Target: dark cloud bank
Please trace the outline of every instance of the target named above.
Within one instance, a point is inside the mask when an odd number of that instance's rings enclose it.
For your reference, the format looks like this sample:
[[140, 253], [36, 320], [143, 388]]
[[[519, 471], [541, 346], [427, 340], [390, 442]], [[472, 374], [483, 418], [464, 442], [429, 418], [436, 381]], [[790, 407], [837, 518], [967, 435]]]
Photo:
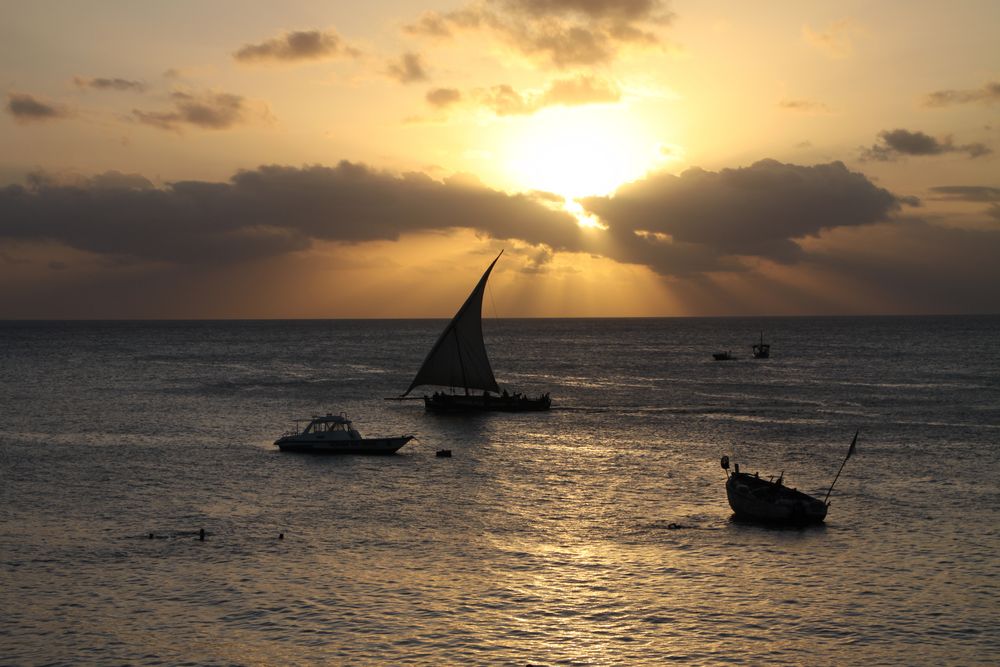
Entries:
[[521, 238], [533, 243], [546, 243], [579, 233], [571, 216], [548, 209], [529, 196], [513, 196], [459, 182], [438, 182], [420, 174], [395, 176], [343, 161], [338, 166], [297, 168], [273, 166], [238, 172], [227, 184], [182, 180], [162, 189], [153, 188], [139, 176], [102, 178], [67, 187], [36, 178], [33, 187], [10, 186], [0, 191], [0, 237], [57, 241], [78, 249], [97, 253], [179, 263], [232, 262], [272, 256], [308, 248], [312, 240], [356, 242], [397, 239], [402, 233], [473, 226], [498, 238]]
[[[609, 227], [605, 231], [581, 229], [570, 215], [552, 207], [555, 197], [541, 193], [509, 195], [460, 178], [438, 181], [421, 174], [395, 175], [344, 161], [335, 167], [266, 166], [238, 173], [225, 183], [182, 181], [157, 189], [139, 175], [109, 173], [67, 186], [37, 175], [28, 185], [0, 188], [0, 239], [59, 243], [115, 261], [166, 263], [180, 267], [235, 265], [305, 250], [315, 241], [350, 243], [395, 240], [408, 233], [470, 229], [496, 239], [521, 241], [535, 246], [530, 270], [543, 272], [554, 251], [584, 252], [647, 267], [672, 280], [695, 280], [709, 272], [736, 272], [759, 281], [754, 265], [761, 260], [792, 266], [812, 266], [851, 281], [862, 280], [907, 304], [917, 292], [938, 295], [918, 310], [953, 310], [956, 303], [977, 311], [1000, 309], [1000, 265], [992, 261], [971, 269], [967, 258], [1000, 257], [1000, 231], [947, 229], [900, 217], [903, 200], [838, 162], [804, 167], [767, 160], [746, 167], [715, 172], [693, 169], [678, 176], [660, 173], [623, 187], [614, 196], [587, 198], [580, 203]], [[943, 190], [938, 194], [992, 199], [989, 190]], [[847, 238], [851, 243], [824, 245], [816, 240]], [[866, 253], [877, 246], [877, 258]]]

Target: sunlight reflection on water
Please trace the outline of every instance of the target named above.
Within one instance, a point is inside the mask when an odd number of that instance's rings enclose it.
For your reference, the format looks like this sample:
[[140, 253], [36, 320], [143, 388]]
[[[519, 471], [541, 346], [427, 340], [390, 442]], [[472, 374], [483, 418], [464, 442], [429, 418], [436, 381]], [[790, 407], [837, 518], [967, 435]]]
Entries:
[[[813, 321], [779, 320], [786, 331], [763, 384], [753, 364], [721, 370], [697, 352], [660, 355], [655, 340], [719, 336], [738, 324], [728, 321], [626, 322], [627, 335], [612, 322], [537, 322], [524, 340], [544, 340], [551, 332], [587, 340], [596, 331], [647, 350], [643, 358], [597, 356], [591, 343], [558, 351], [579, 380], [520, 388], [552, 391], [557, 408], [548, 413], [455, 419], [426, 415], [420, 404], [381, 401], [408, 383], [408, 370], [361, 374], [351, 366], [378, 368], [385, 351], [357, 341], [381, 326], [399, 333], [403, 369], [418, 364], [436, 323], [225, 323], [198, 326], [173, 342], [170, 324], [101, 332], [104, 339], [125, 338], [136, 356], [95, 351], [71, 338], [9, 335], [13, 352], [2, 372], [6, 412], [0, 438], [0, 650], [11, 663], [514, 664], [660, 665], [665, 662], [811, 664], [989, 664], [1000, 648], [995, 616], [1000, 568], [1000, 459], [994, 437], [1000, 395], [998, 358], [981, 359], [965, 374], [969, 388], [938, 402], [920, 379], [934, 371], [936, 348], [915, 365], [885, 364], [879, 372], [892, 382], [852, 385], [852, 362], [817, 352], [858, 335], [858, 322], [828, 331], [818, 345]], [[856, 425], [864, 436], [836, 490], [827, 525], [801, 531], [733, 522], [723, 491], [722, 452], [768, 476], [784, 470], [791, 486], [825, 491]], [[270, 443], [292, 418], [332, 409], [348, 411], [363, 433], [417, 432], [419, 439], [390, 458], [315, 458], [278, 454]], [[522, 360], [498, 350], [494, 365], [525, 378], [553, 352], [521, 344]], [[254, 392], [237, 383], [213, 332], [228, 342], [238, 333], [248, 342], [239, 354]], [[293, 350], [302, 338], [330, 353], [312, 371]], [[635, 390], [617, 382], [631, 368], [653, 387]], [[807, 364], [817, 381], [800, 383], [801, 395], [788, 393]], [[990, 320], [968, 336], [994, 337], [999, 327]], [[929, 325], [897, 324], [922, 341]], [[73, 346], [79, 371], [61, 371]], [[16, 382], [27, 371], [41, 376], [29, 387]], [[455, 450], [452, 460], [433, 457], [440, 446]], [[858, 364], [880, 365], [877, 348]], [[315, 376], [343, 379], [315, 385]], [[794, 356], [809, 343], [809, 359]], [[702, 392], [708, 380], [721, 391]]]

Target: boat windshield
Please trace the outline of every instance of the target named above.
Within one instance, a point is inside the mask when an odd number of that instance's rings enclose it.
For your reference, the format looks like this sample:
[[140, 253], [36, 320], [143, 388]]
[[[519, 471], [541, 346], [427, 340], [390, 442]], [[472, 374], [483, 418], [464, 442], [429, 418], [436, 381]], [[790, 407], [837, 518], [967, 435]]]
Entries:
[[346, 431], [346, 423], [321, 420], [315, 420], [308, 425], [303, 433], [321, 433], [337, 431]]

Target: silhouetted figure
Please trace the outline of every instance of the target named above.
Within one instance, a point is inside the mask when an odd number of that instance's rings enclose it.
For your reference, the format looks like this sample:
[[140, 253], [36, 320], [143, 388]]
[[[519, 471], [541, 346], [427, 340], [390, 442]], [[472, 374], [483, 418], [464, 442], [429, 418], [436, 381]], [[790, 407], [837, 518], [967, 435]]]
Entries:
[[204, 542], [205, 538], [205, 531], [202, 527], [199, 532], [199, 540]]
[[283, 540], [284, 536], [283, 533], [279, 533], [278, 539], [281, 540]]
[[149, 539], [151, 540], [154, 539], [154, 535], [151, 531], [151, 533], [149, 533], [148, 538]]

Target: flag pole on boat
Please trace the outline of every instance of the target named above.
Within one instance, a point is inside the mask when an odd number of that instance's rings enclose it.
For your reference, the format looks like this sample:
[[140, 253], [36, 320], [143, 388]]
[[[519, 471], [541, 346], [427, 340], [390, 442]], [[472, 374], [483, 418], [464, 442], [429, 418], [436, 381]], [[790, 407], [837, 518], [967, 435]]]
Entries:
[[853, 438], [847, 454], [838, 471], [824, 499], [824, 503], [828, 504], [828, 499], [832, 490], [842, 471], [847, 461], [855, 451], [857, 438], [860, 430], [856, 430], [855, 436]]

